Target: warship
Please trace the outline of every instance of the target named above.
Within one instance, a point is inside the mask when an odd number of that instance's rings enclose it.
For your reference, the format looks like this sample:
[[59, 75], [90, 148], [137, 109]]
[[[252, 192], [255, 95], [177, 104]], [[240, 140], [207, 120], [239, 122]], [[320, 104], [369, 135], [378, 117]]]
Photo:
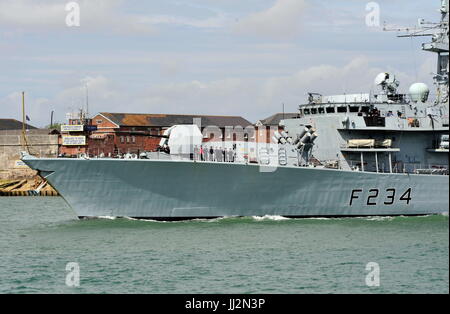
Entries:
[[423, 44], [422, 49], [437, 55], [437, 70], [433, 76], [435, 96], [425, 83], [412, 84], [407, 93], [399, 93], [399, 82], [392, 73], [381, 73], [374, 79], [377, 90], [369, 93], [326, 96], [318, 93], [308, 93], [307, 102], [299, 106], [298, 116], [280, 121], [280, 126], [270, 134], [272, 143], [256, 143], [256, 163], [239, 157], [232, 160], [196, 157], [202, 136], [197, 126], [175, 126], [165, 132], [160, 144], [161, 152], [151, 152], [119, 159], [82, 157], [78, 158], [38, 158], [23, 152], [22, 160], [55, 188], [80, 218], [108, 216], [167, 220], [232, 216], [337, 217], [343, 216], [418, 215], [448, 213], [449, 199], [448, 156], [449, 148], [448, 99], [449, 45], [448, 40], [449, 28], [448, 1], [441, 0], [441, 20], [435, 24], [420, 20], [417, 27], [402, 29], [399, 37], [429, 36], [431, 41]]

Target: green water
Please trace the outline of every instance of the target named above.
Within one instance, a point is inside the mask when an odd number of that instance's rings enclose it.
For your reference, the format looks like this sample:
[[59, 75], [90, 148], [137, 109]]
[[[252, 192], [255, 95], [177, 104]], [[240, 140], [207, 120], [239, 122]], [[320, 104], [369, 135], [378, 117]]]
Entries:
[[[449, 220], [447, 215], [420, 217], [329, 219], [295, 219], [281, 220], [277, 218], [227, 218], [208, 221], [166, 222], [138, 221], [127, 219], [100, 219], [79, 221], [61, 198], [0, 198], [0, 293], [449, 293]], [[66, 287], [66, 264], [70, 262], [77, 262], [80, 268], [80, 287]], [[370, 262], [377, 262], [380, 268], [380, 287], [366, 286], [366, 265]]]

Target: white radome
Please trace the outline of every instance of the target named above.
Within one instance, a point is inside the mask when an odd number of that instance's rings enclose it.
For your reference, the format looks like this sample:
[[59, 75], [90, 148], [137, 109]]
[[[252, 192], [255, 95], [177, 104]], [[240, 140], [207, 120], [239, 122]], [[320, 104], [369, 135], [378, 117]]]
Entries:
[[412, 101], [415, 102], [426, 102], [428, 98], [430, 90], [429, 89], [427, 85], [423, 83], [415, 83], [410, 86], [409, 91], [410, 96]]

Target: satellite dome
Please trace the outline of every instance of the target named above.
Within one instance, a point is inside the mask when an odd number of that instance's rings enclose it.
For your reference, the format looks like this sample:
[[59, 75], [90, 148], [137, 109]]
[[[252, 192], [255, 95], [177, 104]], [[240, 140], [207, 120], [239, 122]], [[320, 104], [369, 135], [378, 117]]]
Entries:
[[415, 102], [426, 102], [428, 98], [430, 90], [429, 89], [427, 85], [423, 83], [415, 83], [410, 86], [409, 91], [410, 96], [412, 101]]

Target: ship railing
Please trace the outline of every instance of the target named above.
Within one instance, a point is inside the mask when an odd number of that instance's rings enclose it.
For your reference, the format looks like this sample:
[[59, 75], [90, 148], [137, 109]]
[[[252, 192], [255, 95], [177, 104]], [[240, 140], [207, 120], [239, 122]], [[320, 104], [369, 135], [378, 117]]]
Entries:
[[247, 155], [239, 156], [238, 157], [234, 151], [227, 150], [225, 151], [221, 150], [217, 150], [212, 154], [208, 153], [203, 155], [198, 152], [193, 153], [189, 154], [170, 154], [163, 152], [144, 152], [139, 154], [133, 153], [120, 154], [111, 156], [98, 155], [92, 155], [88, 156], [85, 154], [80, 154], [77, 158], [90, 158], [97, 159], [95, 158], [110, 159], [136, 159], [159, 160], [180, 160], [200, 162], [217, 162], [236, 163], [243, 162], [241, 163], [250, 162], [254, 161]]
[[413, 163], [393, 162], [391, 167], [389, 167], [389, 163], [379, 162], [377, 171], [375, 163], [368, 162], [364, 162], [364, 167], [361, 166], [361, 160], [347, 160], [344, 162], [340, 162], [339, 165], [340, 170], [345, 168], [342, 165], [346, 163], [351, 170], [358, 171], [370, 172], [387, 173], [394, 173], [398, 174], [402, 173], [409, 174], [417, 174], [440, 175], [449, 175], [448, 165], [426, 164], [417, 163]]
[[[337, 95], [332, 95], [316, 97], [308, 98], [308, 102], [300, 105], [303, 108], [309, 106], [337, 105], [346, 105], [359, 104], [364, 105], [391, 104], [395, 105], [402, 104], [410, 104], [413, 100], [409, 94], [404, 94], [400, 93], [393, 95], [387, 95], [383, 93], [370, 94], [368, 99], [367, 97], [367, 93], [355, 93], [357, 94]], [[439, 94], [430, 92], [427, 99], [431, 100], [435, 99]], [[344, 97], [344, 100], [328, 100], [330, 96], [339, 96]]]
[[427, 164], [415, 163], [400, 163], [402, 164], [398, 164], [399, 172], [408, 173], [423, 174], [444, 175], [449, 175], [448, 165]]

